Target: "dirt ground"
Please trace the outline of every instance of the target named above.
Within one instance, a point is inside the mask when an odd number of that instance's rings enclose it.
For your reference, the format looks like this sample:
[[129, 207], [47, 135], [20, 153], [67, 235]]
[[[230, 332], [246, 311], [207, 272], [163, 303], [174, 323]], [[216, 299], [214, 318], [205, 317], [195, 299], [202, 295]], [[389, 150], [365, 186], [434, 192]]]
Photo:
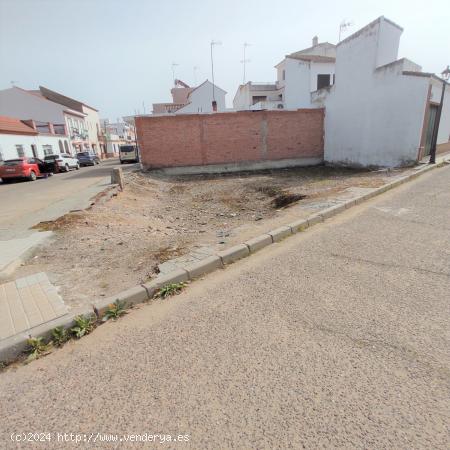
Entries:
[[26, 265], [19, 269], [18, 276], [45, 270], [53, 283], [60, 287], [64, 302], [74, 308], [84, 306], [103, 296], [109, 296], [158, 275], [158, 264], [202, 247], [208, 247], [219, 250], [301, 217], [305, 217], [345, 194], [349, 189], [375, 187], [385, 183], [392, 173], [360, 171], [322, 167], [313, 167], [210, 176], [204, 175], [173, 177], [135, 172], [127, 174], [125, 190], [105, 203], [99, 202], [88, 210], [69, 214], [53, 222], [40, 224], [40, 229], [55, 231], [54, 236]]

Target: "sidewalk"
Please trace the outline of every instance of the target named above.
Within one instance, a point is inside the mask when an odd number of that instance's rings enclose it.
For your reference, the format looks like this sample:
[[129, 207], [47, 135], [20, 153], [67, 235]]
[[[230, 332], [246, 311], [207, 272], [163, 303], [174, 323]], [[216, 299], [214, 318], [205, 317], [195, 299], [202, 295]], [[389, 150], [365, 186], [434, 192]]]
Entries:
[[[143, 306], [115, 322], [105, 324], [90, 335], [38, 361], [0, 374], [0, 441], [8, 446], [11, 432], [45, 430], [51, 433], [158, 433], [190, 436], [189, 442], [169, 447], [203, 449], [348, 448], [447, 449], [450, 388], [449, 319], [450, 265], [450, 167], [446, 165], [278, 244], [273, 244], [255, 255], [192, 284], [179, 296]], [[59, 448], [54, 440], [44, 448]]]
[[0, 345], [2, 340], [24, 332], [31, 335], [33, 332], [33, 328], [65, 315], [68, 311], [56, 289], [50, 282], [45, 273], [37, 273], [37, 274], [22, 278], [12, 282], [0, 284]]

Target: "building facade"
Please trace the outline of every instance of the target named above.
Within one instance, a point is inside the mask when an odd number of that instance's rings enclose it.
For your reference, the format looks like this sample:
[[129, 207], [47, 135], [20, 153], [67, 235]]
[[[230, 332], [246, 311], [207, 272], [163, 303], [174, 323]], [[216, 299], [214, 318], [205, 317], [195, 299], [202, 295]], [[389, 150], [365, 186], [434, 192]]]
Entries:
[[[338, 44], [336, 62], [336, 84], [313, 95], [313, 100], [317, 106], [326, 106], [325, 131], [325, 159], [328, 163], [356, 166], [403, 166], [413, 164], [429, 154], [433, 127], [442, 87], [442, 80], [432, 74], [422, 72], [420, 66], [405, 58], [397, 60], [400, 39], [403, 29], [388, 19], [380, 17], [368, 25]], [[448, 84], [438, 137], [438, 151], [450, 150], [450, 89]]]
[[124, 121], [122, 122], [111, 123], [106, 119], [103, 120], [101, 120], [101, 126], [105, 141], [105, 153], [106, 157], [117, 157], [119, 154], [119, 147], [122, 145], [131, 145], [136, 144], [135, 125]]
[[273, 83], [258, 83], [250, 82], [239, 86], [233, 101], [234, 110], [283, 109], [313, 108], [317, 106], [311, 100], [311, 93], [324, 87], [330, 86], [334, 83], [335, 77], [336, 46], [327, 42], [319, 44], [318, 37], [313, 37], [312, 46], [306, 49], [289, 54], [279, 63], [275, 67], [277, 71], [277, 80]]
[[40, 86], [39, 91], [42, 96], [48, 100], [60, 105], [64, 106], [83, 115], [83, 121], [78, 121], [69, 126], [69, 131], [73, 137], [73, 145], [77, 151], [82, 151], [91, 150], [101, 156], [102, 153], [99, 140], [101, 133], [100, 120], [98, 110], [80, 101], [71, 98], [42, 86]]
[[220, 112], [225, 111], [226, 107], [225, 101], [226, 91], [215, 85], [208, 80], [196, 87], [191, 87], [180, 80], [175, 80], [175, 86], [171, 89], [171, 93], [173, 101], [172, 103], [153, 103], [153, 114], [174, 114], [197, 113], [201, 113]]
[[18, 119], [5, 116], [0, 116], [0, 162], [5, 160], [23, 157], [34, 157], [43, 159], [47, 155], [62, 153], [69, 147], [69, 138], [63, 127], [50, 123], [37, 123], [33, 121], [21, 121]]

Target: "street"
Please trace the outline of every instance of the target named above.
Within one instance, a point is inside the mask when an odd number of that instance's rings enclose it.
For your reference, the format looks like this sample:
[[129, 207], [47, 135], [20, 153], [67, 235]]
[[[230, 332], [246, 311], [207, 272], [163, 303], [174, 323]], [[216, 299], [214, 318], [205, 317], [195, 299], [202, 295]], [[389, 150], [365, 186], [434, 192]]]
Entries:
[[[0, 183], [0, 203], [1, 207], [0, 226], [0, 240], [7, 240], [29, 234], [28, 228], [41, 221], [54, 219], [69, 212], [70, 210], [87, 206], [90, 198], [105, 188], [110, 182], [110, 173], [112, 168], [121, 165], [117, 159], [103, 161], [100, 165], [82, 168], [78, 171], [71, 171], [67, 173], [59, 173], [47, 179], [39, 179], [34, 182], [17, 182], [9, 184]], [[125, 171], [133, 169], [136, 165], [122, 165]]]
[[[449, 445], [450, 399], [450, 271], [450, 166], [445, 166], [354, 208], [330, 220], [192, 284], [180, 295], [138, 308], [116, 322], [107, 323], [88, 336], [30, 364], [0, 373], [0, 448], [14, 448], [10, 433], [51, 432], [51, 442], [32, 443], [33, 448], [62, 448], [55, 433], [84, 433], [189, 435], [189, 442], [166, 444], [153, 447], [209, 449], [361, 448], [382, 449], [447, 449]], [[81, 444], [82, 448], [142, 448], [143, 444], [97, 444]]]

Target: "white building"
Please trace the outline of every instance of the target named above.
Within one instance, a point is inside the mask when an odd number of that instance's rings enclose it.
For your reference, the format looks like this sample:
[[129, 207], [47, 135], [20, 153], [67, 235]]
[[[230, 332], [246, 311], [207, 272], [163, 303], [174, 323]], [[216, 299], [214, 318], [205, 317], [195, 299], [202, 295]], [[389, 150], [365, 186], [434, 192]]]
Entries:
[[88, 143], [87, 138], [87, 132], [85, 128], [85, 114], [67, 107], [51, 101], [45, 98], [37, 91], [28, 91], [17, 87], [13, 87], [5, 90], [0, 90], [0, 115], [2, 115], [21, 120], [32, 120], [36, 123], [46, 124], [51, 123], [60, 134], [68, 135], [69, 145], [63, 149], [67, 153], [76, 153], [77, 149], [84, 146]]
[[136, 143], [135, 130], [134, 123], [122, 122], [110, 123], [108, 119], [101, 120], [101, 127], [105, 141], [107, 157], [114, 157], [119, 155], [119, 147], [122, 145], [132, 145]]
[[[188, 103], [176, 111], [175, 114], [194, 113], [210, 113], [214, 111], [221, 112], [226, 111], [225, 97], [227, 92], [222, 89], [208, 80], [207, 80], [190, 91], [187, 97], [187, 101]], [[215, 101], [216, 106], [212, 105]]]
[[314, 37], [310, 48], [295, 52], [288, 55], [279, 63], [275, 67], [277, 71], [277, 81], [273, 83], [259, 83], [249, 82], [239, 87], [233, 101], [234, 110], [313, 108], [317, 106], [311, 101], [311, 93], [324, 87], [332, 85], [334, 81], [336, 46], [327, 42], [319, 43], [318, 38]]
[[[325, 106], [325, 161], [329, 163], [359, 166], [400, 166], [413, 164], [429, 153], [433, 126], [442, 88], [442, 81], [433, 74], [421, 72], [421, 67], [405, 58], [397, 60], [400, 37], [403, 29], [383, 16], [368, 25], [338, 44], [336, 60], [336, 84], [332, 87], [313, 94], [313, 102], [318, 106]], [[443, 109], [438, 137], [439, 151], [450, 150], [450, 89], [447, 84], [446, 100]]]
[[[100, 155], [102, 153], [99, 140], [101, 134], [100, 125], [100, 120], [98, 110], [80, 101], [71, 98], [51, 90], [40, 85], [39, 91], [42, 96], [51, 101], [64, 106], [80, 113], [84, 115], [84, 130], [82, 130], [83, 142], [78, 145], [78, 151], [86, 150], [90, 149], [94, 152]], [[69, 127], [69, 131], [76, 138], [80, 130], [75, 127]]]
[[222, 89], [208, 80], [196, 87], [191, 87], [180, 80], [175, 80], [175, 86], [171, 90], [171, 94], [173, 99], [173, 103], [157, 103], [153, 104], [153, 114], [169, 114], [173, 113], [177, 114], [196, 113], [209, 113], [214, 111], [223, 112], [226, 110], [225, 100], [226, 92]]
[[5, 116], [0, 116], [0, 161], [17, 158], [25, 156], [32, 157], [43, 158], [48, 155], [64, 152], [68, 145], [68, 136], [55, 133], [55, 129], [50, 122], [45, 129], [44, 124], [38, 125], [32, 121], [21, 121], [18, 119]]

